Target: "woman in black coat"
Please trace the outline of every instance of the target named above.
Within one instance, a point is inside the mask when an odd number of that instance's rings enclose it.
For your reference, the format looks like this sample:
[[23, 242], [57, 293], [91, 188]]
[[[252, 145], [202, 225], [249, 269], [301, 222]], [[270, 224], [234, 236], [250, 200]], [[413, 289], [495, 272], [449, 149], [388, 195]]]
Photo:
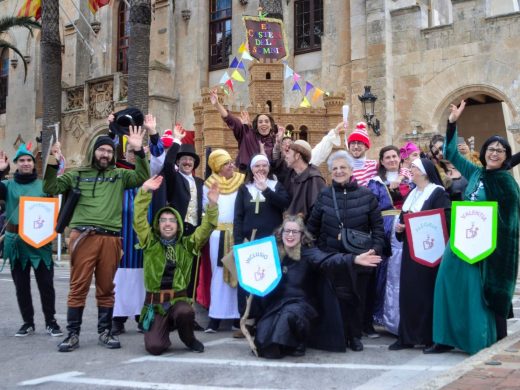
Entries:
[[[348, 153], [344, 151], [337, 151], [330, 156], [327, 163], [332, 176], [332, 185], [321, 192], [314, 205], [307, 224], [308, 229], [317, 239], [317, 247], [325, 252], [340, 253], [349, 253], [353, 259], [357, 256], [344, 247], [341, 238], [342, 227], [372, 234], [372, 246], [364, 252], [381, 256], [384, 245], [384, 235], [383, 220], [378, 205], [378, 200], [369, 189], [359, 186], [353, 177]], [[337, 272], [328, 276], [331, 281], [340, 304], [346, 339], [349, 346], [354, 352], [363, 350], [361, 339], [367, 287], [373, 269], [357, 265], [353, 274]], [[337, 202], [337, 212], [335, 207], [333, 193]]]
[[[341, 333], [338, 326], [331, 327], [327, 334], [318, 334], [311, 324], [318, 316], [317, 304], [320, 300], [317, 295], [320, 272], [333, 273], [339, 272], [347, 274], [354, 272], [354, 264], [360, 264], [367, 267], [374, 267], [382, 260], [379, 256], [368, 254], [353, 257], [345, 254], [337, 253], [326, 253], [312, 246], [313, 238], [306, 228], [301, 215], [289, 215], [284, 218], [283, 223], [277, 231], [276, 236], [282, 271], [282, 278], [274, 290], [264, 297], [255, 297], [252, 306], [252, 312], [256, 320], [255, 343], [258, 349], [259, 356], [267, 358], [280, 358], [285, 355], [298, 356], [303, 356], [308, 342], [314, 347], [322, 349], [331, 350], [330, 345], [325, 342], [332, 340], [335, 334]], [[331, 319], [334, 313], [327, 313]], [[322, 317], [319, 322], [324, 322]]]

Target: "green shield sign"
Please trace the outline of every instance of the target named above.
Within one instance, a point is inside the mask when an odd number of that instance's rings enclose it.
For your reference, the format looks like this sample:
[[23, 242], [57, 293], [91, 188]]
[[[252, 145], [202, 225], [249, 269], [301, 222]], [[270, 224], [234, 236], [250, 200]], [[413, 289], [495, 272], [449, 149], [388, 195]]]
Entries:
[[478, 202], [462, 201], [462, 202], [452, 202], [450, 246], [453, 252], [460, 258], [468, 263], [473, 264], [484, 259], [492, 253], [496, 247], [497, 230], [498, 208], [497, 202]]

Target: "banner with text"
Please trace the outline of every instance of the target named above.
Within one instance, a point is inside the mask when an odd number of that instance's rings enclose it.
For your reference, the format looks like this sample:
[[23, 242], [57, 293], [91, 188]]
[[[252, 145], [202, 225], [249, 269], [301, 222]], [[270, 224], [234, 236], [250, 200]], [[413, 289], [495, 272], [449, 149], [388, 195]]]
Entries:
[[56, 236], [55, 228], [59, 209], [59, 198], [37, 197], [30, 197], [20, 196], [19, 213], [19, 234], [23, 241], [35, 248], [39, 248], [51, 242]]
[[243, 289], [252, 294], [259, 296], [265, 296], [277, 286], [282, 276], [279, 256], [276, 243], [274, 236], [268, 237], [233, 246], [233, 250], [237, 269], [238, 280]]
[[498, 207], [496, 202], [478, 202], [464, 201], [462, 202], [453, 202], [452, 207], [451, 230], [450, 244], [453, 252], [464, 261], [473, 264], [484, 259], [496, 249]]

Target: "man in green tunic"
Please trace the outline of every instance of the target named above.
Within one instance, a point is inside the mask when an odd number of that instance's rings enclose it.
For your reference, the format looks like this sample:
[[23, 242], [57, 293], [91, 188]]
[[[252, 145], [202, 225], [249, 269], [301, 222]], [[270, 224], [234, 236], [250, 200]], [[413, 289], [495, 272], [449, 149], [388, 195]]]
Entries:
[[177, 210], [171, 207], [164, 207], [157, 212], [153, 221], [153, 226], [149, 225], [147, 215], [152, 196], [151, 192], [159, 188], [163, 180], [162, 176], [154, 176], [143, 184], [135, 199], [134, 212], [134, 228], [144, 255], [144, 278], [146, 293], [145, 304], [141, 317], [145, 334], [144, 338], [146, 350], [151, 354], [158, 355], [168, 349], [171, 344], [168, 333], [172, 330], [178, 329], [180, 339], [191, 351], [204, 352], [204, 345], [194, 337], [195, 312], [189, 302], [186, 290], [190, 281], [194, 256], [198, 257], [201, 248], [207, 241], [218, 222], [218, 207], [217, 203], [219, 195], [218, 187], [215, 183], [208, 192], [209, 203], [200, 226], [189, 236], [183, 237], [183, 220]]
[[[52, 256], [52, 242], [37, 249], [24, 242], [18, 234], [20, 196], [42, 197], [46, 195], [42, 189], [42, 181], [37, 176], [34, 157], [23, 143], [19, 148], [13, 160], [17, 168], [11, 180], [3, 180], [0, 184], [0, 198], [6, 202], [6, 218], [4, 252], [4, 259], [9, 259], [12, 277], [15, 285], [18, 304], [24, 323], [14, 336], [23, 337], [35, 333], [34, 314], [30, 285], [30, 271], [33, 267], [39, 291], [48, 334], [57, 337], [63, 334], [55, 319], [55, 292], [53, 284], [54, 271]], [[9, 163], [3, 151], [0, 151], [0, 175], [3, 176], [8, 171]]]

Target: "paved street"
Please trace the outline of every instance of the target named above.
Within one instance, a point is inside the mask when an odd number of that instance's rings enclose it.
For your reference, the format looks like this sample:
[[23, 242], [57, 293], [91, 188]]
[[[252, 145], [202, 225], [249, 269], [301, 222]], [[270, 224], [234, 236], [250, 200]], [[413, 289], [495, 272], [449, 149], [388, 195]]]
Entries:
[[[13, 337], [21, 322], [16, 302], [13, 283], [7, 266], [0, 274], [0, 286], [2, 321], [0, 326], [1, 376], [0, 388], [75, 389], [240, 389], [410, 389], [425, 384], [467, 358], [464, 353], [450, 353], [442, 355], [424, 355], [420, 349], [391, 352], [386, 347], [395, 340], [388, 335], [374, 340], [365, 340], [365, 352], [332, 353], [310, 350], [304, 358], [287, 358], [280, 361], [271, 361], [255, 358], [251, 353], [245, 341], [231, 338], [231, 331], [227, 330], [214, 334], [196, 334], [206, 346], [206, 353], [199, 354], [186, 350], [180, 342], [176, 334], [172, 335], [173, 347], [168, 354], [156, 357], [147, 354], [144, 349], [143, 336], [137, 333], [135, 323], [127, 321], [127, 333], [121, 336], [122, 350], [107, 350], [97, 345], [97, 311], [92, 287], [84, 317], [79, 349], [71, 353], [57, 353], [56, 346], [61, 338], [52, 338], [45, 333], [36, 284], [32, 283], [36, 315], [36, 334], [23, 338]], [[66, 310], [66, 296], [68, 288], [68, 268], [63, 266], [56, 269], [55, 282], [57, 293], [57, 321], [65, 328]], [[202, 311], [198, 319], [202, 325], [206, 325], [207, 319]], [[510, 330], [515, 331], [520, 325], [514, 319], [510, 324]], [[520, 306], [519, 302], [515, 302], [516, 312]]]

